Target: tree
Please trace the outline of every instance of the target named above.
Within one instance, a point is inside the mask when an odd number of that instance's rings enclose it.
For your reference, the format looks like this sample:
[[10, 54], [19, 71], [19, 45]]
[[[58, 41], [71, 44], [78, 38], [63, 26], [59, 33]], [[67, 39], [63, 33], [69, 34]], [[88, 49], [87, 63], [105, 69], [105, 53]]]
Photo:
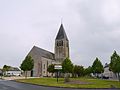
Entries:
[[109, 66], [110, 70], [111, 70], [116, 74], [118, 74], [118, 78], [120, 82], [120, 57], [115, 50], [111, 57], [110, 65]]
[[68, 58], [66, 58], [62, 63], [62, 69], [63, 73], [72, 73], [73, 65], [70, 59]]
[[25, 72], [25, 76], [27, 79], [27, 71], [31, 71], [32, 70], [34, 66], [34, 62], [31, 56], [26, 56], [25, 61], [24, 59], [20, 67], [22, 71], [23, 70]]
[[90, 76], [90, 75], [92, 72], [92, 67], [90, 66], [84, 70], [84, 74]]
[[2, 73], [5, 73], [2, 75], [6, 75], [6, 73], [10, 68], [10, 66], [6, 65], [4, 65], [2, 71]]
[[117, 60], [119, 57], [119, 56], [115, 50], [111, 57], [110, 66], [109, 64], [110, 71], [111, 69], [114, 73], [115, 71], [115, 64]]
[[69, 80], [69, 73], [72, 73], [73, 69], [73, 65], [70, 59], [68, 58], [66, 58], [62, 63], [62, 72], [64, 73], [65, 81], [66, 82], [70, 81]]
[[48, 66], [47, 70], [50, 74], [51, 72], [53, 77], [53, 75], [54, 71], [55, 73], [54, 64], [52, 64]]
[[75, 74], [75, 78], [77, 75], [79, 77], [84, 75], [84, 70], [83, 66], [75, 65], [73, 71], [73, 73]]
[[0, 69], [0, 74], [2, 80], [3, 73], [3, 69]]
[[96, 73], [98, 78], [98, 74], [105, 72], [104, 71], [103, 65], [102, 64], [98, 58], [96, 57], [95, 61], [93, 62], [92, 69], [93, 74], [96, 76]]

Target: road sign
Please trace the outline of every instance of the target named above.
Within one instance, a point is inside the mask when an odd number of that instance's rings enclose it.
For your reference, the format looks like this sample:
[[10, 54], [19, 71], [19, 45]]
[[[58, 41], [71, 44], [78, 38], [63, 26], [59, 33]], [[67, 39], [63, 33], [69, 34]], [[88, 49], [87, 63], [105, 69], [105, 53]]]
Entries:
[[57, 83], [58, 81], [58, 77], [59, 79], [58, 72], [58, 71], [62, 69], [62, 66], [60, 65], [55, 65], [54, 68], [55, 69], [57, 70]]
[[55, 65], [55, 67], [54, 68], [59, 70], [63, 68], [62, 67], [61, 65]]

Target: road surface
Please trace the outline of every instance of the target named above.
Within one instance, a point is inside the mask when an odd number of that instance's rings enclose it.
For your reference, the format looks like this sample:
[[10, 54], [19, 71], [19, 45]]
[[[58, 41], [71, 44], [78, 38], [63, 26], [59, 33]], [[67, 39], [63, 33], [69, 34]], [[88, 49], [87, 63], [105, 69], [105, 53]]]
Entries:
[[[8, 80], [0, 80], [0, 90], [89, 90], [87, 89], [76, 89], [62, 88], [48, 87], [40, 86], [28, 84], [20, 83]], [[113, 90], [111, 89], [98, 89], [101, 90]], [[120, 90], [120, 89], [112, 89], [115, 90]], [[97, 90], [95, 89], [89, 89], [92, 90]]]

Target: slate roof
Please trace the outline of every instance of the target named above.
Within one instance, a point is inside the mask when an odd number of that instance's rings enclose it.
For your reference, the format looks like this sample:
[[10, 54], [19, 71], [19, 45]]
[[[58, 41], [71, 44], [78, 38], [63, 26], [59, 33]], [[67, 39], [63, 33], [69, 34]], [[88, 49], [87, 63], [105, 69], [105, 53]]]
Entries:
[[20, 69], [16, 67], [10, 67], [8, 71], [20, 71]]
[[27, 54], [33, 56], [34, 59], [34, 57], [38, 58], [43, 57], [54, 60], [55, 56], [54, 57], [54, 53], [48, 51], [43, 49], [36, 46], [34, 46], [31, 50], [29, 54]]
[[65, 38], [67, 41], [68, 39], [64, 29], [63, 25], [62, 23], [59, 29], [59, 31], [56, 37], [56, 40], [63, 39]]
[[109, 67], [109, 64], [105, 63], [104, 69], [105, 68]]

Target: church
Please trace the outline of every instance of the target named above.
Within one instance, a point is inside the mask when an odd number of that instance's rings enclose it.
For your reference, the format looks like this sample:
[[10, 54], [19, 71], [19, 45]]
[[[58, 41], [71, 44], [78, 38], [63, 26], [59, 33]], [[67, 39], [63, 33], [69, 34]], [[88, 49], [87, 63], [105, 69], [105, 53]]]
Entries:
[[49, 65], [54, 64], [61, 64], [65, 58], [69, 57], [69, 41], [65, 32], [63, 24], [61, 24], [57, 35], [55, 39], [54, 53], [43, 49], [36, 46], [33, 47], [28, 54], [30, 56], [31, 56], [34, 61], [34, 67], [32, 71], [29, 71], [28, 76], [37, 77], [42, 77], [51, 76], [51, 73], [47, 72], [47, 69]]

